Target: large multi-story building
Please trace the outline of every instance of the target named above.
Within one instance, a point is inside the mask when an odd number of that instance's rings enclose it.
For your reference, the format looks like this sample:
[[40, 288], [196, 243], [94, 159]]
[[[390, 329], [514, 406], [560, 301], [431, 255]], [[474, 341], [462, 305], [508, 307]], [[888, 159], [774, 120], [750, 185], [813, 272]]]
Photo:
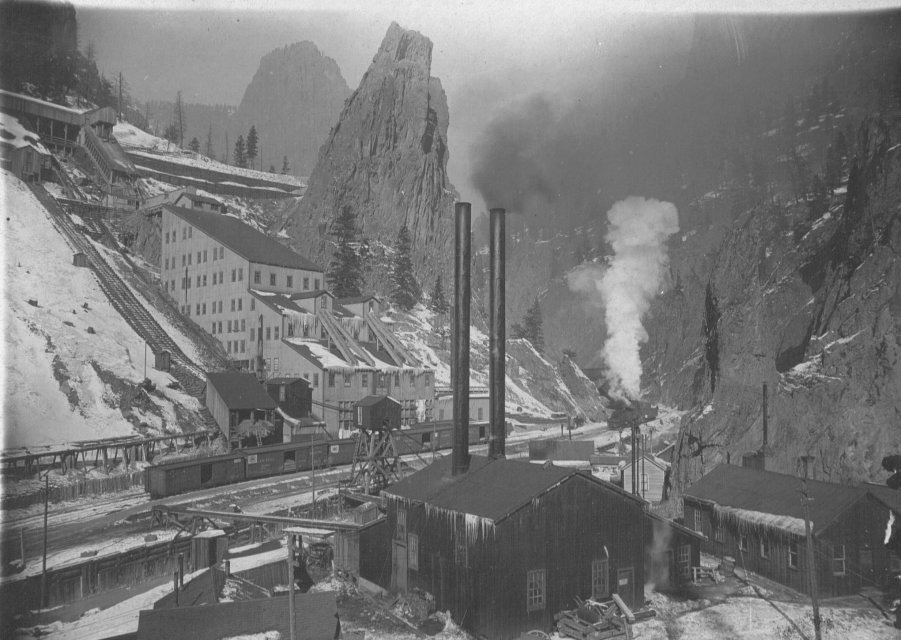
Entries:
[[402, 423], [410, 424], [431, 418], [434, 389], [434, 370], [424, 366], [395, 338], [391, 330], [380, 320], [381, 302], [373, 296], [339, 300], [323, 288], [323, 270], [271, 238], [230, 216], [203, 210], [164, 205], [162, 211], [161, 284], [183, 312], [218, 339], [236, 366], [257, 372], [260, 378], [283, 377], [302, 377], [310, 383], [314, 412], [324, 421], [329, 432], [337, 436], [340, 429], [352, 429], [354, 404], [368, 395], [389, 395], [402, 405]]

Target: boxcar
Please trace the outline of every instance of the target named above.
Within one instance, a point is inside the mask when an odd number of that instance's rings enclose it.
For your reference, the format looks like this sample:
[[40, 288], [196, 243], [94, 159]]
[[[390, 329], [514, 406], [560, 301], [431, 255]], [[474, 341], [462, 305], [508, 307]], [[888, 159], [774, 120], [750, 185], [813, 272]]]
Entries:
[[245, 479], [244, 459], [242, 454], [237, 452], [208, 458], [191, 459], [151, 466], [147, 469], [149, 490], [152, 498], [157, 498], [194, 490], [236, 482]]
[[281, 474], [284, 472], [285, 450], [289, 447], [297, 445], [276, 445], [274, 446], [259, 448], [245, 452], [246, 470], [246, 477], [249, 479]]
[[343, 465], [352, 463], [356, 448], [357, 440], [354, 438], [346, 438], [348, 439], [334, 440], [329, 443], [328, 466], [334, 466]]

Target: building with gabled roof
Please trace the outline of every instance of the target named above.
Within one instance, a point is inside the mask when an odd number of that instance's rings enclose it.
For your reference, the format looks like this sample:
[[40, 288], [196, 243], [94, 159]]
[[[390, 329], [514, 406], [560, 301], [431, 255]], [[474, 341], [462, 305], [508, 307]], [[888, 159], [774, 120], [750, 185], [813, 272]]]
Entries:
[[[667, 499], [670, 488], [669, 483], [669, 464], [653, 455], [643, 454], [638, 460], [638, 494], [650, 502], [660, 502]], [[622, 468], [622, 486], [626, 491], [633, 492], [632, 468], [633, 463], [631, 457]]]
[[[736, 564], [805, 593], [810, 593], [805, 532], [805, 514], [801, 494], [801, 479], [791, 475], [725, 464], [721, 464], [686, 489], [683, 496], [685, 522], [690, 527], [706, 536], [705, 550], [720, 557], [735, 557]], [[808, 480], [809, 514], [813, 539], [818, 592], [826, 597], [852, 594], [867, 586], [880, 586], [886, 583], [892, 571], [901, 569], [901, 562], [895, 553], [885, 548], [883, 541], [889, 513], [896, 510], [880, 489], [872, 489], [870, 485], [854, 485]]]
[[[236, 428], [244, 419], [273, 421], [273, 413], [278, 405], [253, 374], [235, 371], [208, 372], [205, 399], [206, 404], [223, 434], [227, 434], [229, 441], [237, 441]], [[280, 437], [275, 440], [281, 441]]]
[[[546, 463], [541, 466], [522, 461], [470, 456], [467, 472], [452, 476], [452, 459], [449, 455], [382, 491], [387, 503], [387, 525], [391, 540], [392, 575], [390, 587], [402, 592], [417, 588], [432, 593], [440, 610], [450, 610], [454, 620], [476, 635], [498, 639], [515, 638], [524, 630], [552, 628], [556, 612], [573, 607], [574, 597], [606, 599], [616, 591], [630, 606], [643, 604], [647, 557], [652, 535], [644, 500], [590, 474]], [[688, 539], [698, 546], [698, 536], [688, 535]]]

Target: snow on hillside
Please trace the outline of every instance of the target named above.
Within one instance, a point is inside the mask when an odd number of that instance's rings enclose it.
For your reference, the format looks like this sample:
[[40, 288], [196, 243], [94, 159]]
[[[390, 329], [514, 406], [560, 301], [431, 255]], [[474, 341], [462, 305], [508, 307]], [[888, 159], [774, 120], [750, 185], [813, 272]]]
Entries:
[[152, 158], [159, 158], [171, 162], [251, 178], [280, 182], [298, 188], [306, 187], [306, 180], [295, 176], [260, 171], [228, 165], [211, 159], [198, 153], [183, 150], [176, 145], [164, 139], [145, 132], [130, 124], [120, 121], [113, 127], [113, 133], [120, 145], [128, 149], [130, 154]]
[[[173, 378], [152, 368], [152, 353], [148, 352], [147, 376], [157, 385], [157, 392], [148, 394], [133, 387], [144, 378], [144, 342], [112, 307], [89, 269], [72, 266], [72, 250], [52, 225], [50, 216], [21, 181], [5, 170], [1, 173], [5, 188], [5, 215], [0, 222], [5, 245], [5, 364], [3, 448], [7, 448], [131, 434], [134, 426], [123, 416], [124, 409], [156, 430], [173, 429], [179, 414], [200, 408], [197, 399], [166, 387]], [[128, 398], [127, 408], [123, 404], [123, 396]]]

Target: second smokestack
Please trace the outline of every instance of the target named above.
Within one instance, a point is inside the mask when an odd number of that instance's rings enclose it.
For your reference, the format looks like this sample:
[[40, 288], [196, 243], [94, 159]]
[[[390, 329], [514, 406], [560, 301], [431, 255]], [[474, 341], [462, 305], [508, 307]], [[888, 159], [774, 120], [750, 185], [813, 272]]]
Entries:
[[454, 318], [453, 334], [454, 338], [453, 373], [454, 433], [452, 455], [452, 475], [456, 476], [467, 472], [469, 464], [469, 385], [470, 311], [471, 213], [471, 203], [457, 202], [455, 208], [455, 271], [454, 275], [455, 291]]
[[489, 298], [490, 316], [489, 341], [489, 458], [505, 458], [505, 452], [505, 223], [505, 208], [492, 208], [490, 212], [490, 286]]

